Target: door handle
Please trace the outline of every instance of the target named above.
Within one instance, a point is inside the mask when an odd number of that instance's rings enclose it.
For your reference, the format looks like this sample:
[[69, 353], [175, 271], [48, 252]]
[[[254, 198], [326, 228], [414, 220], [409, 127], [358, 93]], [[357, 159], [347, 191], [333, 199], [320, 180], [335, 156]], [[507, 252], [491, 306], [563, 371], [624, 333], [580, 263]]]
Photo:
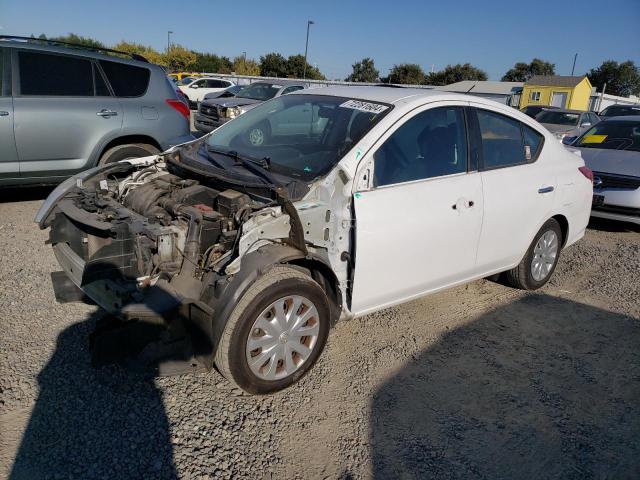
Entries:
[[548, 186], [546, 187], [542, 187], [538, 189], [538, 193], [542, 194], [547, 193], [553, 192], [554, 191], [554, 187], [552, 186]]
[[0, 116], [8, 116], [9, 114], [9, 112], [7, 111], [0, 111]]
[[98, 116], [105, 117], [117, 116], [118, 113], [117, 112], [106, 109], [103, 109], [98, 112], [97, 113]]

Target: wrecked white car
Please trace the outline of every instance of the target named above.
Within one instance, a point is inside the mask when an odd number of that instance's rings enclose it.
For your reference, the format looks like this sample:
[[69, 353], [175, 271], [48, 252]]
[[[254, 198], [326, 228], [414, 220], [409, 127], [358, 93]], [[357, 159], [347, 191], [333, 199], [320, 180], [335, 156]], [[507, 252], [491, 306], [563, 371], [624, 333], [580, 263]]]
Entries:
[[504, 271], [513, 286], [535, 290], [550, 278], [562, 248], [580, 239], [587, 224], [592, 192], [590, 173], [578, 155], [569, 152], [529, 117], [490, 101], [440, 92], [376, 87], [340, 87], [297, 92], [268, 101], [204, 137], [156, 156], [110, 164], [79, 174], [60, 185], [45, 202], [35, 218], [41, 228], [50, 228], [50, 242], [63, 271], [52, 274], [58, 301], [82, 300], [84, 295], [114, 316], [98, 327], [91, 340], [95, 362], [119, 360], [125, 355], [164, 374], [216, 367], [226, 378], [250, 393], [270, 393], [291, 385], [311, 368], [325, 345], [330, 327], [340, 318], [362, 315], [448, 287]]

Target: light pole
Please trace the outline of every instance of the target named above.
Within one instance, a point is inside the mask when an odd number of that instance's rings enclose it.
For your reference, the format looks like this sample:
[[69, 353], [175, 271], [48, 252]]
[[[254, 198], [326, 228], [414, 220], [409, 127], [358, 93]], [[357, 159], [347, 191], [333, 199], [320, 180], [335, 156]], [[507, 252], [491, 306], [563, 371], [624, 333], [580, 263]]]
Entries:
[[170, 47], [170, 35], [174, 33], [173, 31], [168, 31], [167, 34], [167, 53], [169, 53]]
[[246, 51], [241, 52], [243, 53], [243, 67], [246, 75]]
[[307, 56], [308, 50], [309, 34], [310, 26], [314, 24], [314, 21], [310, 20], [308, 20], [307, 25], [307, 32], [306, 36], [305, 53], [304, 60], [303, 75], [303, 79], [306, 79]]

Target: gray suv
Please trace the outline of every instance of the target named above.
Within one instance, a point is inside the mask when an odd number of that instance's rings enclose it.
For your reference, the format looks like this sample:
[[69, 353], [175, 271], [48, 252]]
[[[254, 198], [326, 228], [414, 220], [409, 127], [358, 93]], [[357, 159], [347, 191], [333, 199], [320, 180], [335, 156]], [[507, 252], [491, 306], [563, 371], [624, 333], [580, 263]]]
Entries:
[[0, 185], [54, 184], [82, 170], [101, 164], [154, 154], [193, 139], [189, 129], [189, 111], [187, 105], [180, 99], [162, 67], [149, 63], [142, 57], [104, 49], [93, 49], [54, 42], [18, 37], [0, 36]]

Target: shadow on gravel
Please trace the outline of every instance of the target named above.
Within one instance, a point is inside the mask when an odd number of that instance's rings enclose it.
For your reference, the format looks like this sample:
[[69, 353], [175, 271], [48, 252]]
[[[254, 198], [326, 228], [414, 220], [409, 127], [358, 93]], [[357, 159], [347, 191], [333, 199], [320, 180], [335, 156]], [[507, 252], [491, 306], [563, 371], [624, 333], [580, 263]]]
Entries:
[[374, 479], [527, 478], [585, 479], [590, 478], [640, 478], [640, 321], [636, 319], [546, 295], [534, 294], [484, 315], [464, 327], [448, 333], [434, 346], [423, 352], [375, 392], [371, 405], [370, 443]]
[[169, 426], [160, 393], [152, 381], [144, 380], [117, 367], [95, 369], [90, 365], [88, 337], [103, 314], [99, 311], [86, 321], [73, 325], [59, 335], [55, 352], [38, 377], [39, 395], [20, 446], [9, 478], [13, 480], [62, 479], [177, 479], [173, 459], [173, 449], [170, 439]]
[[24, 201], [45, 200], [47, 197], [55, 187], [51, 186], [49, 187], [32, 187], [10, 188], [0, 188], [0, 203], [19, 202]]
[[587, 228], [608, 232], [640, 232], [640, 225], [636, 225], [632, 223], [628, 222], [623, 222], [593, 217], [591, 217]]

